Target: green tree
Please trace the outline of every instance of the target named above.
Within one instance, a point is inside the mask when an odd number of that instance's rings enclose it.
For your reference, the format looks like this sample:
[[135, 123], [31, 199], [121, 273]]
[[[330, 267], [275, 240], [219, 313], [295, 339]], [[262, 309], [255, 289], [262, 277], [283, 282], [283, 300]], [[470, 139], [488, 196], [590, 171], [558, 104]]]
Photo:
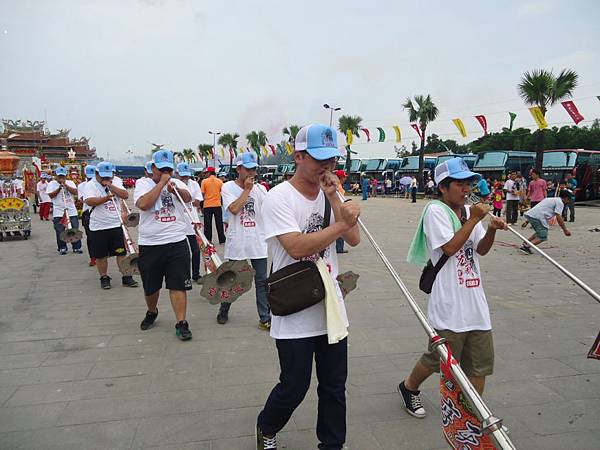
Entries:
[[252, 131], [246, 135], [246, 139], [248, 142], [249, 146], [257, 155], [258, 164], [260, 164], [260, 158], [261, 146], [267, 145], [268, 139], [265, 132], [261, 130], [262, 131]]
[[[541, 69], [525, 73], [517, 87], [518, 93], [526, 104], [539, 107], [544, 117], [546, 116], [547, 109], [563, 99], [571, 97], [578, 83], [578, 76], [576, 72], [570, 69], [563, 69], [556, 77], [552, 71]], [[536, 169], [541, 171], [544, 146], [545, 133], [540, 129], [537, 136], [536, 159]]]
[[410, 98], [401, 106], [408, 111], [409, 119], [412, 122], [417, 122], [418, 126], [421, 131], [421, 143], [419, 151], [419, 171], [417, 177], [420, 191], [423, 189], [423, 176], [424, 164], [425, 142], [427, 126], [436, 119], [439, 114], [439, 110], [432, 100], [429, 94], [427, 96], [417, 95], [414, 98], [414, 103]]
[[206, 167], [208, 167], [208, 159], [212, 152], [213, 146], [210, 144], [199, 144], [197, 148], [198, 150], [199, 155], [204, 158], [205, 166]]
[[291, 125], [288, 127], [283, 128], [282, 133], [286, 138], [286, 142], [290, 143], [293, 147], [294, 146], [296, 137], [301, 127], [297, 125]]
[[184, 148], [182, 152], [183, 159], [188, 163], [192, 163], [196, 161], [196, 156], [194, 151], [190, 148]]
[[237, 146], [239, 137], [240, 137], [238, 133], [225, 133], [220, 136], [218, 140], [218, 144], [228, 148], [230, 155], [230, 167], [233, 167], [233, 154], [237, 155]]
[[[346, 136], [350, 131], [355, 137], [360, 137], [359, 132], [360, 127], [363, 119], [359, 116], [341, 115], [338, 120], [338, 130]], [[345, 169], [347, 173], [350, 173], [351, 163], [351, 159], [353, 152], [350, 145], [346, 145], [346, 156]]]
[[183, 161], [184, 160], [183, 153], [181, 152], [175, 151], [177, 152], [173, 152], [174, 159], [175, 163], [178, 163]]

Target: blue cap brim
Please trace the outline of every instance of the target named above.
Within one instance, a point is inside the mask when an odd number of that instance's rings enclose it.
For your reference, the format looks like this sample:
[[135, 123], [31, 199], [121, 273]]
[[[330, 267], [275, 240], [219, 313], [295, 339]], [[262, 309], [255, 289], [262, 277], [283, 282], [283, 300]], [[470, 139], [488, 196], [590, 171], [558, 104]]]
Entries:
[[258, 167], [258, 164], [256, 163], [251, 163], [240, 164], [247, 169], [253, 169]]
[[320, 147], [316, 148], [312, 148], [306, 149], [307, 153], [312, 157], [317, 160], [325, 160], [341, 156], [339, 149], [332, 147]]
[[186, 176], [190, 177], [192, 176], [191, 172], [185, 171], [183, 172], [178, 172], [179, 176]]
[[169, 162], [155, 162], [154, 165], [158, 168], [156, 169], [169, 168], [174, 170], [174, 164]]
[[111, 171], [108, 171], [104, 172], [98, 172], [99, 176], [103, 178], [109, 177], [113, 177], [113, 172]]
[[483, 178], [480, 174], [469, 171], [463, 171], [449, 175], [450, 178], [461, 180], [469, 179], [473, 179], [477, 181], [481, 180]]

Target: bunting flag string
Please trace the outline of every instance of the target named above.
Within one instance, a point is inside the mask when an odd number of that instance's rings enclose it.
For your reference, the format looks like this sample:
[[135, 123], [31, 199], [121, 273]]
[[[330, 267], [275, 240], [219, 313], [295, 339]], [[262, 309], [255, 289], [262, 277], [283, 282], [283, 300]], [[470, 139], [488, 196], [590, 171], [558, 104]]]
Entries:
[[565, 101], [561, 102], [562, 105], [573, 120], [576, 125], [583, 120], [584, 120], [584, 118], [580, 113], [574, 102], [569, 100], [570, 101]]
[[271, 150], [272, 155], [275, 156], [276, 156], [277, 152], [276, 154], [276, 149], [275, 145], [271, 144], [268, 145], [268, 146]]
[[361, 128], [361, 132], [362, 130], [364, 134], [365, 134], [367, 138], [367, 142], [369, 142], [371, 141], [370, 132], [367, 128]]
[[420, 129], [416, 123], [410, 123], [411, 127], [416, 131], [421, 141], [425, 138], [423, 136]]
[[288, 154], [288, 155], [292, 155], [293, 151], [293, 148], [289, 142], [286, 142], [285, 145], [286, 150]]
[[487, 121], [484, 115], [476, 115], [475, 117], [482, 127], [484, 131], [484, 135], [486, 135], [488, 134], [487, 129]]
[[351, 130], [347, 130], [346, 141], [347, 141], [347, 145], [352, 145], [353, 143], [353, 134]]
[[461, 119], [459, 118], [454, 118], [456, 119], [452, 119], [452, 121], [455, 125], [463, 138], [465, 138], [467, 137], [467, 133], [464, 125]]
[[548, 128], [548, 125], [544, 116], [544, 115], [541, 110], [540, 107], [534, 106], [536, 107], [530, 107], [529, 110], [535, 121], [538, 126], [539, 130], [542, 130]]
[[514, 121], [518, 114], [510, 112], [508, 113], [510, 118], [509, 130], [512, 131], [513, 127], [513, 125]]
[[377, 127], [377, 129], [379, 132], [379, 138], [378, 142], [384, 142], [386, 138], [386, 136], [385, 132], [382, 127]]
[[396, 142], [399, 143], [401, 142], [401, 131], [399, 126], [395, 125], [393, 128], [395, 132], [396, 138]]

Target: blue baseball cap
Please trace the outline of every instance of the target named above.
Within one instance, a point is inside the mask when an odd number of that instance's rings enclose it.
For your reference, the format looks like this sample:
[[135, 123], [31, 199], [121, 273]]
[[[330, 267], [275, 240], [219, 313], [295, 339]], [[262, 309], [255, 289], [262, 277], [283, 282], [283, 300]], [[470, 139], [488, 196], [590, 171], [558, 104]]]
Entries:
[[246, 152], [240, 154], [237, 159], [236, 164], [237, 167], [242, 166], [248, 169], [253, 169], [258, 167], [257, 158], [256, 154], [253, 152]]
[[85, 168], [85, 176], [89, 179], [93, 178], [95, 176], [96, 166], [92, 165], [87, 165]]
[[55, 175], [60, 176], [67, 176], [67, 169], [61, 166], [55, 169]]
[[177, 172], [179, 176], [192, 176], [191, 169], [188, 163], [186, 163], [182, 162], [177, 165]]
[[325, 125], [315, 124], [311, 124], [300, 129], [295, 140], [295, 151], [306, 151], [312, 157], [317, 160], [325, 160], [336, 157], [340, 157], [341, 153], [337, 145], [337, 133], [335, 129]]
[[147, 161], [145, 165], [145, 169], [147, 173], [152, 173], [152, 165], [155, 163], [151, 160], [149, 161]]
[[451, 178], [459, 180], [472, 179], [475, 181], [481, 180], [481, 175], [470, 170], [464, 160], [460, 157], [456, 157], [443, 162], [436, 167], [434, 177], [435, 183], [439, 185], [441, 181], [447, 178]]
[[100, 177], [105, 178], [110, 177], [111, 179], [114, 175], [115, 170], [115, 166], [111, 163], [107, 161], [105, 161], [96, 165], [96, 171], [99, 175]]
[[174, 156], [172, 151], [166, 150], [161, 150], [154, 153], [153, 158], [153, 162], [157, 169], [168, 168], [173, 169], [175, 168], [174, 163]]

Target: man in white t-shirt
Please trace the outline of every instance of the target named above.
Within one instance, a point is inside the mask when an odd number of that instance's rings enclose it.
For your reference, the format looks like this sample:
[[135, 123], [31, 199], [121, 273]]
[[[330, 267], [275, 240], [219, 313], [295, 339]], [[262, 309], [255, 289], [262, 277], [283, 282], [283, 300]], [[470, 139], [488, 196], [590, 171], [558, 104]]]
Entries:
[[190, 254], [186, 235], [187, 225], [184, 210], [185, 206], [178, 201], [177, 192], [184, 202], [192, 202], [192, 196], [184, 183], [172, 177], [174, 166], [173, 152], [166, 150], [159, 150], [153, 154], [152, 178], [140, 178], [136, 183], [134, 194], [135, 205], [141, 210], [138, 228], [138, 243], [139, 251], [138, 266], [142, 280], [147, 308], [146, 316], [139, 326], [143, 330], [147, 330], [153, 325], [158, 315], [157, 305], [164, 278], [177, 322], [175, 326], [177, 338], [187, 341], [193, 337], [186, 320], [187, 290], [192, 290], [192, 282], [190, 276]]
[[49, 221], [49, 217], [52, 201], [48, 194], [47, 195], [48, 180], [50, 177], [46, 172], [42, 172], [40, 177], [40, 181], [36, 184], [36, 191], [38, 196], [39, 204], [39, 212], [40, 220], [44, 220]]
[[185, 218], [187, 225], [186, 230], [186, 234], [190, 248], [191, 256], [192, 280], [198, 283], [200, 282], [200, 264], [201, 254], [194, 227], [201, 222], [197, 212], [203, 200], [203, 196], [199, 184], [191, 178], [192, 174], [189, 164], [180, 162], [177, 166], [177, 171], [178, 179], [182, 181], [187, 187], [192, 197], [192, 201], [186, 205], [194, 220], [193, 224], [185, 214]]
[[[235, 181], [229, 181], [224, 184], [221, 191], [223, 207], [229, 213], [224, 254], [225, 259], [232, 260], [249, 260], [255, 271], [255, 284], [257, 309], [259, 317], [259, 328], [263, 330], [270, 330], [271, 320], [266, 294], [267, 262], [268, 253], [263, 230], [261, 213], [263, 204], [267, 191], [263, 185], [255, 182], [258, 164], [256, 154], [252, 152], [247, 152], [239, 155], [236, 161], [238, 177]], [[225, 324], [228, 320], [228, 313], [232, 303], [222, 303], [216, 320], [220, 324]]]
[[[68, 251], [66, 242], [62, 241], [60, 238], [61, 233], [65, 230], [64, 217], [66, 213], [69, 217], [70, 222], [73, 229], [78, 229], [79, 225], [78, 214], [75, 205], [75, 196], [77, 196], [77, 187], [73, 181], [66, 179], [67, 171], [64, 167], [59, 167], [55, 169], [55, 179], [50, 182], [45, 190], [52, 200], [53, 210], [53, 222], [55, 231], [58, 250], [61, 255], [66, 255]], [[82, 254], [81, 245], [81, 239], [72, 243], [73, 253]]]
[[[273, 272], [301, 260], [317, 261], [321, 251], [336, 291], [341, 315], [347, 326], [344, 301], [336, 279], [338, 268], [335, 240], [341, 236], [350, 246], [355, 246], [361, 241], [357, 222], [360, 212], [356, 202], [342, 203], [337, 192], [339, 180], [332, 172], [340, 155], [335, 129], [322, 125], [309, 125], [299, 130], [295, 142], [295, 155], [296, 171], [291, 180], [280, 184], [269, 191], [263, 204], [262, 217], [265, 236], [273, 262]], [[313, 357], [316, 363], [318, 402], [317, 434], [320, 449], [342, 449], [346, 438], [346, 409], [345, 386], [347, 375], [347, 337], [334, 344], [328, 343], [324, 301], [297, 312], [284, 316], [273, 315], [271, 321], [271, 336], [276, 339], [281, 372], [278, 383], [272, 391], [258, 418], [256, 430], [257, 449], [277, 449], [276, 435], [285, 425], [298, 405], [302, 402], [310, 386]], [[330, 225], [323, 229], [326, 197], [331, 205]]]
[[[90, 253], [90, 257], [95, 259], [102, 289], [111, 289], [111, 279], [108, 275], [108, 258], [113, 256], [117, 258], [118, 267], [121, 271], [121, 263], [126, 254], [123, 230], [121, 226], [121, 200], [128, 199], [128, 192], [124, 187], [121, 179], [114, 175], [116, 169], [114, 165], [106, 160], [96, 165], [94, 178], [88, 181], [84, 187], [83, 196], [84, 203], [90, 208], [89, 213], [88, 248]], [[129, 287], [137, 287], [138, 284], [131, 275], [122, 274], [122, 285]]]
[[89, 266], [96, 266], [96, 260], [91, 255], [89, 237], [89, 227], [90, 213], [91, 207], [85, 203], [84, 198], [84, 190], [87, 183], [91, 180], [95, 178], [96, 170], [96, 166], [92, 165], [87, 165], [84, 170], [86, 180], [78, 184], [78, 199], [83, 202], [83, 205], [81, 218], [81, 222], [84, 228], [86, 235], [86, 240], [88, 251], [90, 257]]
[[509, 174], [509, 179], [506, 180], [504, 184], [504, 189], [506, 192], [506, 220], [507, 224], [516, 224], [518, 217], [518, 210], [520, 195], [520, 185], [517, 185], [516, 180], [517, 173], [514, 171]]
[[[478, 257], [487, 254], [492, 247], [497, 229], [507, 229], [503, 219], [492, 216], [486, 230], [480, 222], [488, 215], [489, 205], [481, 203], [465, 208], [465, 197], [470, 193], [472, 183], [481, 179], [479, 174], [471, 172], [462, 158], [454, 158], [438, 165], [435, 170], [435, 181], [441, 194], [441, 201], [428, 204], [417, 233], [425, 232], [427, 255], [434, 266], [444, 254], [447, 258], [436, 277], [428, 300], [428, 316], [430, 324], [449, 345], [455, 358], [478, 392], [482, 395], [486, 376], [492, 374], [494, 357], [490, 315], [483, 287], [483, 277]], [[408, 413], [417, 418], [425, 418], [425, 410], [421, 403], [419, 387], [431, 374], [440, 370], [439, 356], [430, 343], [428, 351], [419, 360], [408, 377], [398, 385], [398, 389]], [[463, 218], [459, 224], [458, 217]]]

